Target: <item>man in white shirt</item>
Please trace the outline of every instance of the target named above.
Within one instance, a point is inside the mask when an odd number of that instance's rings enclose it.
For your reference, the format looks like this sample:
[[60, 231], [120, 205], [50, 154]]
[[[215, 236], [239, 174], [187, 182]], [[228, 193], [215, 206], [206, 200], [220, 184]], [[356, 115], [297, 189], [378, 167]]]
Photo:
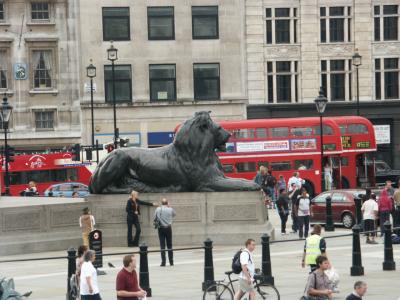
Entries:
[[80, 276], [80, 288], [81, 300], [102, 300], [99, 293], [99, 289], [97, 281], [97, 274], [96, 270], [92, 264], [95, 259], [95, 251], [89, 249], [84, 255], [84, 263], [82, 264]]
[[293, 189], [292, 184], [294, 183], [297, 187], [300, 190], [304, 181], [304, 180], [299, 177], [299, 172], [295, 171], [297, 172], [294, 172], [292, 177], [289, 178], [288, 183], [288, 192], [290, 193]]
[[[361, 210], [363, 214], [364, 224], [364, 231], [368, 232], [370, 231], [374, 231], [375, 229], [375, 220], [377, 219], [378, 213], [378, 204], [376, 201], [376, 196], [375, 194], [371, 194], [371, 198], [364, 202], [362, 206]], [[366, 243], [373, 244], [377, 244], [377, 243], [374, 239], [374, 233], [366, 233]]]
[[245, 293], [249, 293], [249, 300], [255, 300], [255, 291], [253, 283], [253, 280], [255, 272], [255, 268], [253, 256], [253, 252], [255, 249], [255, 240], [251, 239], [248, 239], [245, 244], [246, 248], [242, 252], [240, 256], [240, 262], [242, 267], [242, 271], [239, 275], [239, 288], [234, 297], [234, 300], [240, 300]]

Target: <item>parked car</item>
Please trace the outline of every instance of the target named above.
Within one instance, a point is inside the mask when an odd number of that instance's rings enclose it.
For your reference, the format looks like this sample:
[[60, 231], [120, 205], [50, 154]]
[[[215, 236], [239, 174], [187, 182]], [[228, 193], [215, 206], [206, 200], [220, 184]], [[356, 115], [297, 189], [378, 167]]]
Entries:
[[365, 189], [344, 189], [342, 190], [333, 190], [324, 192], [320, 194], [311, 200], [311, 213], [312, 211], [311, 222], [314, 223], [320, 223], [324, 224], [326, 221], [326, 199], [329, 195], [332, 200], [332, 210], [333, 222], [342, 224], [346, 228], [351, 228], [355, 223], [356, 217], [354, 197], [355, 198], [365, 194]]
[[397, 184], [400, 179], [400, 170], [396, 170], [392, 169], [391, 168], [386, 162], [381, 160], [377, 160], [376, 162], [375, 160], [375, 173], [376, 185], [379, 186], [383, 186], [387, 180], [391, 180], [392, 182], [393, 187], [397, 187]]
[[55, 184], [46, 189], [44, 193], [45, 196], [62, 197], [72, 197], [73, 192], [77, 192], [79, 197], [84, 197], [88, 195], [89, 193], [89, 189], [87, 185], [77, 182], [65, 182], [67, 183]]

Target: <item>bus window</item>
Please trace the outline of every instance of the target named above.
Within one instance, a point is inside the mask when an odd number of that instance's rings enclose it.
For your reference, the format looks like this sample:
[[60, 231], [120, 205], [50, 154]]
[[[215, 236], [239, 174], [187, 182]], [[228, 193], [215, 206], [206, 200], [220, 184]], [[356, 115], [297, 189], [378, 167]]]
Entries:
[[[327, 125], [323, 125], [323, 131], [324, 135], [333, 135], [333, 128], [331, 126]], [[314, 127], [315, 133], [316, 135], [320, 135], [320, 126], [316, 126]]]
[[11, 172], [10, 175], [10, 185], [14, 185], [25, 184], [25, 182], [23, 180], [22, 176], [22, 172]]
[[346, 134], [346, 132], [347, 126], [345, 125], [339, 125], [340, 131], [342, 135]]
[[347, 132], [350, 134], [368, 134], [368, 130], [366, 126], [363, 124], [349, 124], [348, 127]]
[[285, 161], [283, 162], [271, 162], [271, 167], [272, 171], [287, 171], [292, 169], [291, 166], [291, 162], [289, 161]]
[[341, 157], [341, 166], [348, 166], [349, 164], [349, 162], [348, 157]]
[[234, 171], [234, 166], [231, 164], [224, 164], [223, 166], [222, 164], [223, 172], [226, 173], [233, 173]]
[[313, 169], [313, 160], [309, 159], [307, 160], [296, 160], [294, 161], [295, 165], [295, 169], [300, 170], [306, 170]]
[[291, 128], [291, 135], [294, 136], [298, 137], [305, 136], [311, 136], [313, 134], [313, 130], [312, 127], [298, 127], [294, 128]]
[[51, 170], [51, 181], [57, 182], [61, 182], [66, 181], [66, 169], [58, 169], [56, 170]]
[[239, 162], [241, 163], [236, 163], [236, 168], [238, 173], [249, 172], [255, 172], [256, 170], [256, 163], [254, 162]]
[[267, 169], [269, 165], [270, 164], [266, 161], [259, 161], [258, 164], [258, 168], [260, 168], [262, 166], [266, 167]]
[[256, 137], [259, 138], [267, 138], [267, 129], [265, 128], [256, 128]]
[[253, 129], [235, 129], [233, 133], [233, 137], [236, 139], [243, 139], [254, 138], [255, 136], [255, 130]]
[[270, 128], [270, 134], [268, 134], [272, 137], [288, 137], [289, 133], [289, 128], [287, 127], [276, 127], [274, 128]]
[[50, 175], [50, 171], [48, 170], [44, 170], [40, 171], [34, 171], [28, 172], [28, 182], [33, 181], [37, 183], [48, 182], [52, 181], [51, 180]]
[[71, 181], [77, 181], [78, 179], [78, 169], [76, 168], [67, 168], [66, 171], [66, 179], [64, 181], [70, 180]]

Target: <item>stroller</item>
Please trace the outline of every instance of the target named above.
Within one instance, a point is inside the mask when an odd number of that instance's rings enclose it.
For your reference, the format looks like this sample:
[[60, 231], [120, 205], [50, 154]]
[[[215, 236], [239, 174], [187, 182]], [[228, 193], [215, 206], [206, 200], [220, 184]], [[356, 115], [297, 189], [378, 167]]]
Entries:
[[21, 300], [30, 296], [32, 293], [31, 291], [21, 295], [21, 294], [16, 291], [15, 290], [15, 286], [14, 281], [12, 278], [7, 280], [6, 278], [1, 278], [0, 281], [0, 300]]

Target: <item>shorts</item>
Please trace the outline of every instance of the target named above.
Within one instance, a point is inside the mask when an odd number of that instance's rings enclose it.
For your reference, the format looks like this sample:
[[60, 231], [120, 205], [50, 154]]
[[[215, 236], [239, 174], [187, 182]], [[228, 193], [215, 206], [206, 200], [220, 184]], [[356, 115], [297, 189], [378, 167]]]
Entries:
[[[368, 232], [369, 231], [374, 231], [375, 229], [375, 220], [369, 219], [365, 219], [364, 222], [364, 231]], [[365, 235], [369, 236], [369, 235], [373, 236], [375, 234], [373, 233], [368, 233]]]
[[250, 285], [246, 279], [239, 278], [239, 286], [240, 290], [244, 292], [245, 293], [246, 293], [250, 292], [254, 290], [254, 286], [252, 282]]

